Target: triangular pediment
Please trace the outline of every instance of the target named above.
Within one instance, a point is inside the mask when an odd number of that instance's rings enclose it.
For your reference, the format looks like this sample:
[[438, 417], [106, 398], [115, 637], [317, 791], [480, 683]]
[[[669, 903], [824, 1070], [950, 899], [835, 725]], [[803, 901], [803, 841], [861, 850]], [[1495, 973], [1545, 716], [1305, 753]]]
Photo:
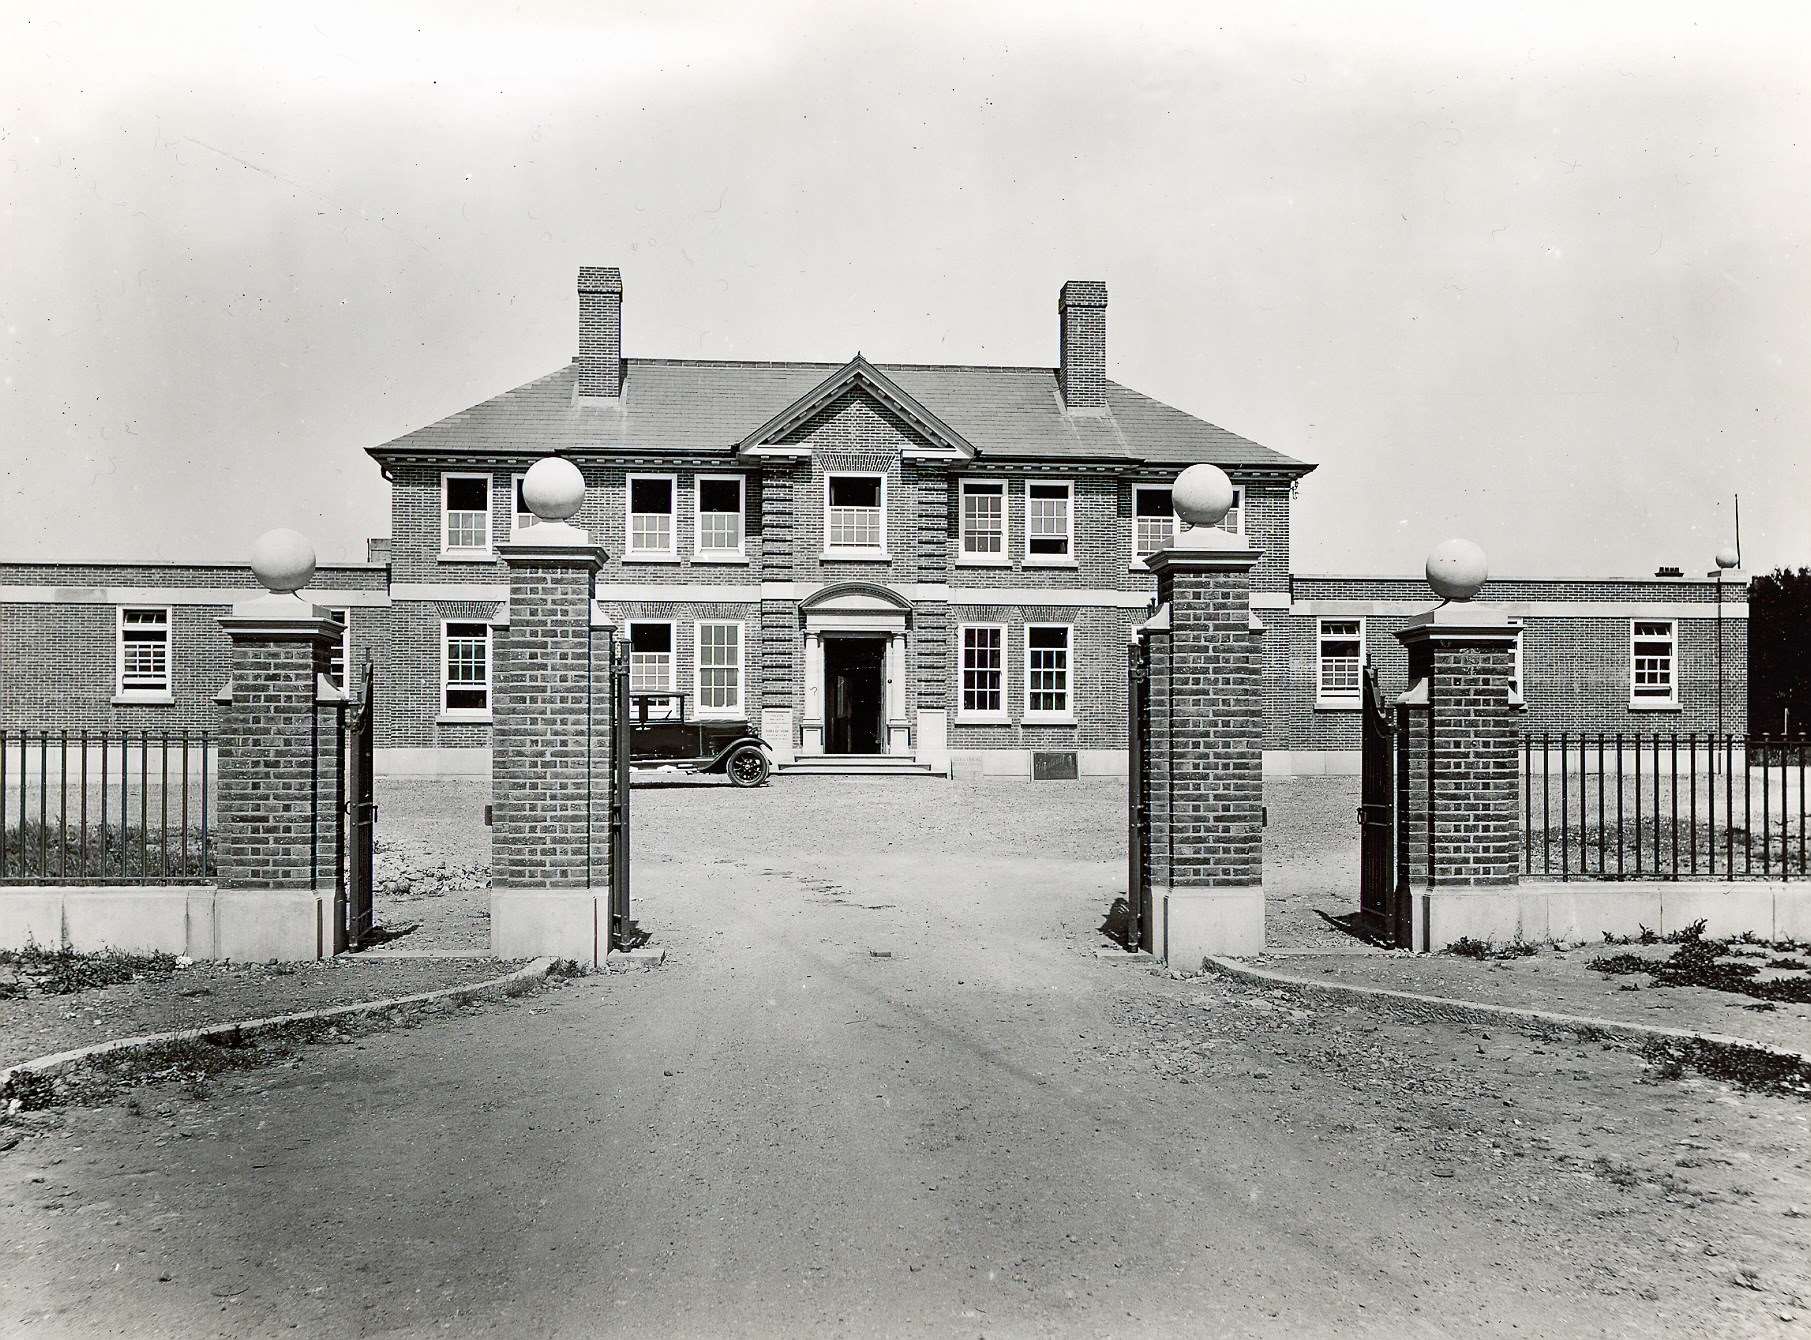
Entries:
[[737, 450], [745, 456], [800, 455], [804, 449], [783, 444], [786, 439], [852, 391], [866, 393], [909, 426], [926, 445], [920, 454], [966, 460], [974, 458], [975, 449], [965, 438], [858, 352], [856, 356], [739, 441]]

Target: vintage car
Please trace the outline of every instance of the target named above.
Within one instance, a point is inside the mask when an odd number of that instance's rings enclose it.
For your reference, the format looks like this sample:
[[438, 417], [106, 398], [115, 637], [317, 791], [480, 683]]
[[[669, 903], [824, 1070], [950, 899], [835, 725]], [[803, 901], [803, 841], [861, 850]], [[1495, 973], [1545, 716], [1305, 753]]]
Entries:
[[674, 769], [707, 774], [723, 774], [737, 787], [761, 786], [770, 776], [770, 748], [747, 720], [693, 719], [687, 716], [687, 693], [664, 692], [630, 694], [630, 767], [637, 769]]

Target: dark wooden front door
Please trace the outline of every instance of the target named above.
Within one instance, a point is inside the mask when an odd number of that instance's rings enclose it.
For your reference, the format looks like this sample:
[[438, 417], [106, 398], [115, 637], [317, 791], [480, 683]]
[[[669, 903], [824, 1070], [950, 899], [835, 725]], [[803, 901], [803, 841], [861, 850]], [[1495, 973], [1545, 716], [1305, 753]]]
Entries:
[[876, 754], [882, 752], [885, 642], [882, 638], [828, 636], [824, 639], [826, 752], [836, 754]]

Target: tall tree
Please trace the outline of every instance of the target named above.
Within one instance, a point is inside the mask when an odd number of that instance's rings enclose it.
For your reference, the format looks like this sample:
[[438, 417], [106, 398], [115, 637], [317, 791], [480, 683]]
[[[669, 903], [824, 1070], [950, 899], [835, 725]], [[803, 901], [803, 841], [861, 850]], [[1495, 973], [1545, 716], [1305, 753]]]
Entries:
[[1811, 733], [1811, 567], [1794, 569], [1781, 568], [1752, 580], [1749, 595], [1749, 656], [1748, 697], [1750, 730], [1777, 734], [1788, 721], [1793, 735]]

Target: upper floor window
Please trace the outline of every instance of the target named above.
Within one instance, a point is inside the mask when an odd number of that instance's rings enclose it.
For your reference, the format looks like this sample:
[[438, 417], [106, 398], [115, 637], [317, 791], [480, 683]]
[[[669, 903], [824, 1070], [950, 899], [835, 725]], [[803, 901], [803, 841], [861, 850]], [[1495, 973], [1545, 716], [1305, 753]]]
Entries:
[[1173, 543], [1176, 532], [1176, 518], [1173, 511], [1171, 487], [1164, 485], [1135, 485], [1133, 496], [1134, 557], [1141, 560]]
[[474, 559], [491, 557], [491, 479], [487, 474], [447, 473], [441, 476], [442, 526], [442, 558]]
[[1006, 563], [1007, 556], [1006, 484], [1002, 481], [962, 480], [959, 485], [959, 504], [960, 558], [967, 561]]
[[523, 493], [524, 484], [526, 476], [520, 473], [513, 476], [512, 483], [513, 504], [512, 525], [512, 536], [518, 534], [537, 523], [539, 519], [527, 505]]
[[349, 657], [350, 620], [348, 608], [327, 609], [327, 617], [339, 626], [339, 638], [330, 651], [328, 677], [335, 687], [346, 688]]
[[732, 716], [742, 712], [743, 692], [743, 625], [739, 622], [701, 622], [696, 625], [696, 690], [699, 716]]
[[1633, 620], [1631, 627], [1630, 660], [1631, 706], [1674, 706], [1677, 702], [1676, 671], [1676, 626], [1673, 620]]
[[120, 697], [146, 701], [168, 701], [171, 693], [170, 649], [171, 635], [171, 610], [167, 607], [129, 607], [119, 609], [117, 625], [116, 690]]
[[1072, 716], [1071, 674], [1071, 652], [1072, 628], [1066, 625], [1032, 625], [1026, 627], [1026, 720], [1047, 719], [1069, 720]]
[[673, 558], [677, 556], [675, 514], [676, 479], [669, 475], [632, 475], [627, 476], [626, 499], [627, 511], [625, 557], [656, 558]]
[[825, 553], [884, 557], [886, 542], [885, 509], [886, 486], [885, 476], [880, 474], [837, 474], [826, 476]]
[[745, 479], [739, 475], [699, 475], [696, 481], [697, 528], [696, 551], [700, 558], [740, 558], [744, 556]]
[[1320, 618], [1318, 622], [1318, 657], [1317, 702], [1324, 706], [1357, 705], [1360, 701], [1364, 656], [1363, 619]]
[[450, 620], [442, 624], [442, 711], [443, 715], [488, 718], [490, 711], [491, 628], [487, 622]]
[[1064, 564], [1073, 562], [1073, 488], [1069, 482], [1028, 481], [1026, 488], [1026, 562], [1031, 563], [1053, 563]]

